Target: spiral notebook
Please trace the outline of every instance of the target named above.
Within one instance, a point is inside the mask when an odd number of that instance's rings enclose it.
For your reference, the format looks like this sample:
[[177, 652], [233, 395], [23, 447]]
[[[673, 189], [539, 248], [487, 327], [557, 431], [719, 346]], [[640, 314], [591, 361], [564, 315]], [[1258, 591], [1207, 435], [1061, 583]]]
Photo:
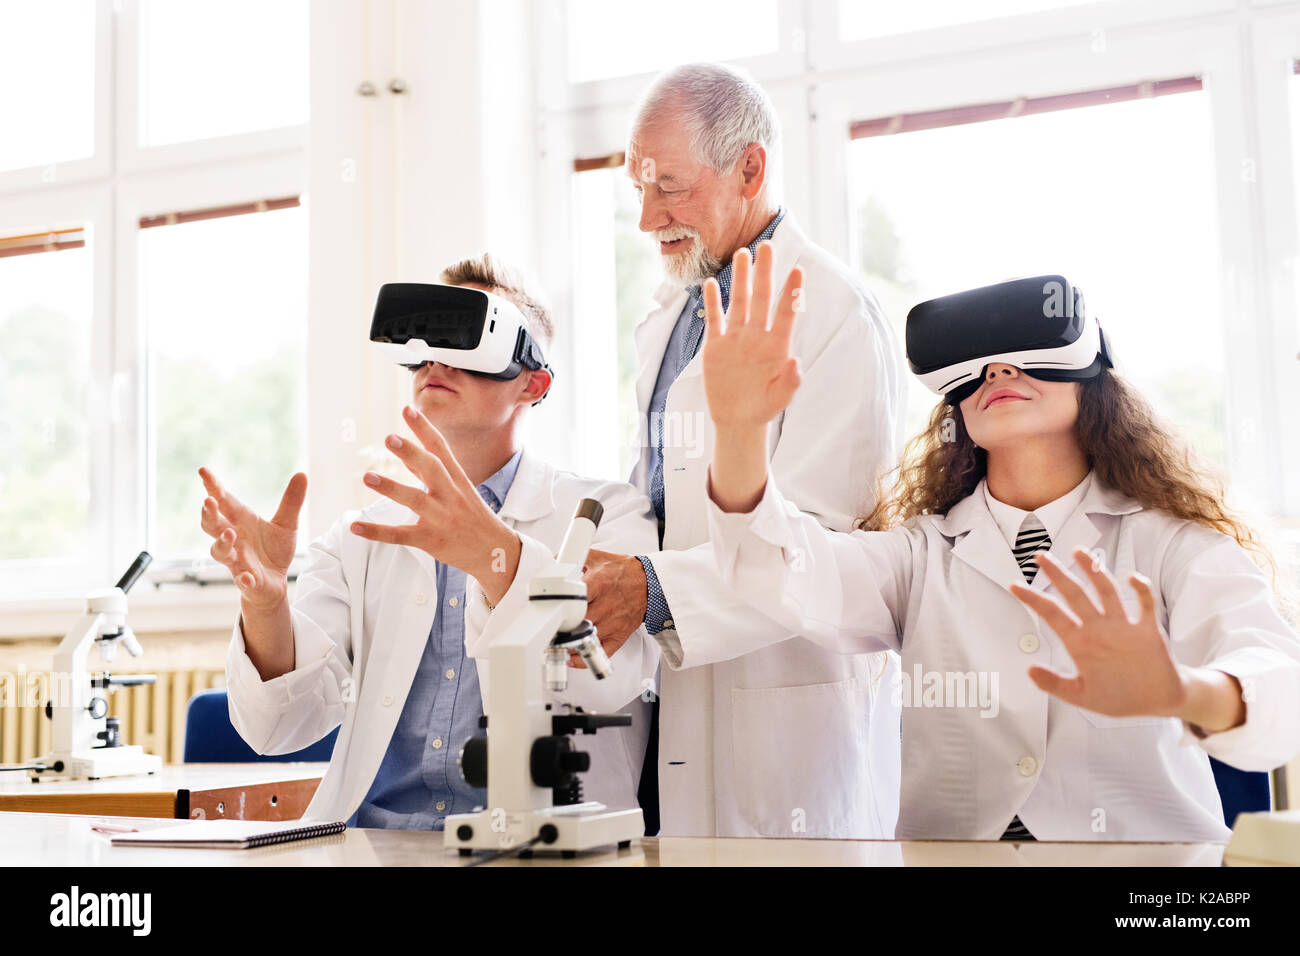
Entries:
[[346, 824], [341, 822], [325, 823], [299, 820], [283, 822], [265, 821], [212, 820], [193, 822], [139, 832], [116, 835], [110, 840], [113, 846], [133, 846], [242, 849], [295, 841], [339, 833], [345, 830]]

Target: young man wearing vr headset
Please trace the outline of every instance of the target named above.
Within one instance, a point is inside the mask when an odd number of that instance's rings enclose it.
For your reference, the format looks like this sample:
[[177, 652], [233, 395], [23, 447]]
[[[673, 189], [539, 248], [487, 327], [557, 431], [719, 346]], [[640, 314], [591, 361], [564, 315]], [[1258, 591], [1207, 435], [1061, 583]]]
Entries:
[[[307, 483], [305, 474], [293, 476], [274, 518], [262, 521], [203, 468], [200, 473], [209, 494], [202, 505], [201, 527], [215, 539], [211, 555], [229, 568], [241, 593], [241, 617], [233, 632], [227, 664], [230, 718], [242, 737], [259, 753], [293, 753], [341, 726], [333, 757], [306, 815], [368, 827], [441, 829], [447, 816], [484, 805], [487, 791], [467, 785], [456, 761], [467, 739], [478, 734], [489, 675], [485, 649], [476, 646], [490, 615], [517, 575], [557, 551], [579, 500], [592, 496], [605, 506], [596, 546], [622, 549], [653, 548], [657, 538], [645, 498], [628, 485], [583, 479], [554, 469], [522, 445], [521, 430], [530, 407], [545, 398], [554, 377], [543, 356], [552, 339], [551, 318], [510, 269], [488, 255], [451, 265], [441, 276], [442, 286], [390, 285], [382, 288], [370, 336], [380, 350], [412, 371], [412, 401], [402, 414], [413, 436], [388, 435], [387, 446], [417, 480], [411, 486], [368, 471], [363, 480], [383, 497], [360, 513], [349, 513], [314, 543], [290, 605], [286, 578]], [[619, 728], [582, 738], [593, 768], [583, 779], [587, 797], [617, 808], [635, 807], [642, 752]], [[574, 670], [563, 699], [596, 711], [617, 711], [640, 694], [644, 678], [653, 679], [658, 650], [643, 633], [609, 679], [597, 682], [588, 670]]]
[[[1271, 770], [1300, 752], [1300, 640], [1275, 609], [1265, 568], [1271, 561], [1250, 530], [1224, 506], [1222, 489], [1188, 467], [1187, 449], [1162, 427], [1143, 398], [1112, 369], [1109, 349], [1081, 297], [1061, 275], [1018, 280], [921, 303], [908, 314], [906, 347], [914, 373], [944, 398], [903, 459], [896, 488], [851, 533], [832, 532], [784, 500], [766, 456], [766, 426], [799, 388], [799, 367], [789, 348], [799, 274], [791, 275], [768, 328], [772, 286], [770, 251], [760, 248], [752, 302], [724, 314], [716, 287], [708, 288], [703, 375], [717, 437], [711, 466], [709, 527], [718, 565], [729, 585], [772, 620], [768, 640], [792, 632], [841, 653], [891, 648], [902, 654], [903, 753], [898, 838], [1219, 841], [1228, 836], [1208, 756], [1246, 770]], [[696, 659], [723, 659], [750, 652], [762, 641], [721, 633], [689, 636]], [[973, 698], [985, 676], [995, 677], [993, 702]], [[748, 258], [737, 265], [737, 287], [747, 282]]]

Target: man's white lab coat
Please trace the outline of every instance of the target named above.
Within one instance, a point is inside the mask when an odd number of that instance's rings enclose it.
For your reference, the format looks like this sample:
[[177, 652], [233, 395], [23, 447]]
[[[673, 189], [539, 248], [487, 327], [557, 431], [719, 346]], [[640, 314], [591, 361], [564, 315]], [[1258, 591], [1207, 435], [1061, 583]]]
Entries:
[[[242, 737], [259, 753], [287, 753], [308, 746], [341, 725], [330, 766], [304, 816], [347, 821], [370, 789], [403, 708], [437, 611], [436, 559], [419, 549], [370, 541], [347, 531], [352, 519], [403, 525], [415, 520], [409, 509], [383, 498], [359, 513], [348, 513], [310, 548], [310, 564], [300, 577], [291, 610], [295, 642], [295, 670], [263, 682], [245, 651], [243, 633], [236, 622], [227, 660], [230, 717]], [[586, 496], [601, 500], [605, 511], [593, 546], [613, 551], [640, 552], [655, 547], [656, 527], [645, 515], [649, 501], [627, 484], [586, 479], [554, 468], [524, 449], [514, 481], [498, 515], [520, 534], [532, 563], [522, 561], [516, 580], [526, 594], [528, 569], [537, 565], [536, 554], [556, 551], [579, 501]], [[577, 739], [577, 748], [592, 753], [592, 770], [583, 775], [585, 796], [616, 808], [634, 807], [647, 731], [643, 710], [633, 728], [613, 728]], [[629, 702], [640, 706], [647, 673], [652, 680], [659, 650], [641, 628], [629, 641], [627, 658], [618, 660], [611, 678], [597, 683], [587, 670], [570, 669], [569, 689], [560, 698], [599, 712], [627, 712]], [[465, 614], [466, 644], [471, 653], [490, 613], [469, 578]], [[488, 700], [488, 661], [476, 660], [483, 699]]]
[[[899, 712], [889, 693], [898, 658], [882, 653], [841, 655], [796, 636], [726, 661], [696, 661], [691, 638], [744, 639], [751, 630], [766, 634], [770, 622], [722, 586], [708, 542], [706, 476], [714, 442], [701, 373], [701, 350], [671, 386], [665, 406], [663, 463], [665, 516], [663, 551], [651, 557], [676, 625], [658, 635], [663, 653], [658, 769], [663, 835], [892, 838], [897, 813], [899, 778]], [[895, 464], [902, 432], [901, 347], [872, 295], [849, 269], [807, 239], [788, 212], [773, 234], [774, 285], [779, 287], [795, 264], [804, 268], [803, 311], [797, 316], [791, 345], [804, 381], [787, 410], [769, 428], [770, 467], [797, 506], [830, 528], [845, 529], [870, 506], [877, 473]], [[631, 480], [648, 492], [649, 458], [646, 415], [667, 343], [688, 295], [670, 282], [655, 294], [659, 306], [635, 331], [640, 366], [637, 387], [642, 452]]]

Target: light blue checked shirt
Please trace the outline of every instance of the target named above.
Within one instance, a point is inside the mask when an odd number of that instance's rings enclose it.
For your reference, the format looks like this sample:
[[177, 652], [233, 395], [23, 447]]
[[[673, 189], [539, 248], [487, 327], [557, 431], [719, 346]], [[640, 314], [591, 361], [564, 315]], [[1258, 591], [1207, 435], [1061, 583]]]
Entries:
[[[705, 328], [702, 285], [690, 286], [687, 302], [677, 320], [664, 353], [648, 411], [648, 438], [651, 445], [650, 470], [650, 499], [660, 524], [660, 537], [665, 518], [663, 465], [664, 417], [668, 392], [672, 384], [695, 356], [701, 345]], [[647, 610], [644, 623], [650, 635], [657, 634], [670, 624], [672, 617], [651, 561], [647, 556], [637, 556], [645, 571], [647, 582]], [[748, 246], [751, 257], [755, 255], [758, 244], [771, 238], [785, 214], [784, 207], [779, 207], [777, 213], [764, 229]], [[728, 262], [717, 275], [724, 310], [729, 308], [733, 271], [732, 263]]]
[[[462, 570], [436, 563], [437, 610], [416, 675], [383, 760], [368, 794], [347, 825], [360, 827], [443, 830], [448, 814], [467, 812], [486, 805], [487, 789], [469, 787], [461, 774], [456, 760], [467, 739], [479, 733], [479, 719], [484, 712], [475, 662], [465, 656], [464, 619], [467, 577]], [[503, 468], [477, 487], [480, 497], [498, 512], [514, 480], [522, 455], [519, 451]]]

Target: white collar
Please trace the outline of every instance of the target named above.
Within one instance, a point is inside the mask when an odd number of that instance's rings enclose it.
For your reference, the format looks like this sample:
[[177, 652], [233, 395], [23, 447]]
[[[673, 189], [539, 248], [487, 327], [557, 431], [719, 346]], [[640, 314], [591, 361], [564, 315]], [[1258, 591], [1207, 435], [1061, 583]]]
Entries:
[[[1092, 481], [1093, 474], [1091, 469], [1083, 480], [1064, 495], [1038, 508], [1033, 512], [1042, 523], [1051, 538], [1055, 540], [1067, 521], [1083, 500]], [[987, 488], [987, 478], [981, 480], [978, 490], [1009, 547], [1014, 548], [1015, 541], [1028, 512], [1014, 507], [993, 497]]]

